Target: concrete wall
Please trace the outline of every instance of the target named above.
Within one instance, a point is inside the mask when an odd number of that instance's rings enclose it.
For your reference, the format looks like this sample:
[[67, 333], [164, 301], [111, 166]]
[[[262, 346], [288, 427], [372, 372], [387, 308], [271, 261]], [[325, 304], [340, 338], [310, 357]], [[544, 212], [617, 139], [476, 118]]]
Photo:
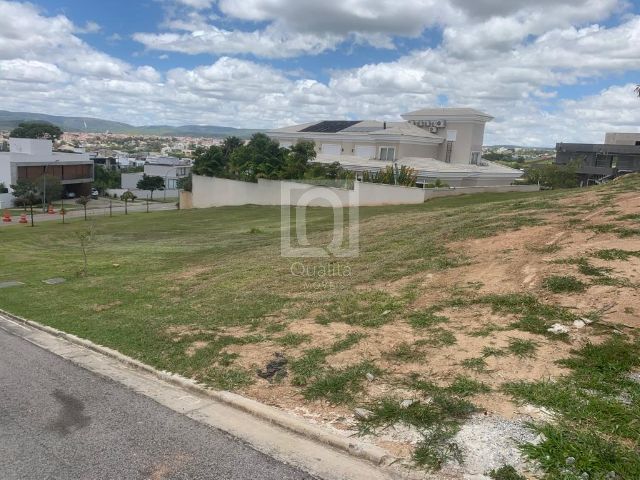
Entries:
[[193, 208], [193, 196], [192, 192], [185, 191], [181, 191], [180, 193], [179, 200], [179, 206], [181, 210], [184, 209], [184, 210]]
[[513, 185], [503, 186], [489, 186], [467, 187], [428, 189], [423, 190], [425, 201], [434, 198], [463, 195], [467, 194], [486, 193], [526, 192], [532, 192], [539, 191], [540, 187], [537, 185]]
[[142, 179], [144, 173], [140, 172], [134, 173], [123, 173], [121, 176], [121, 188], [126, 190], [129, 189], [136, 189], [138, 181]]
[[13, 206], [15, 198], [11, 193], [0, 193], [0, 208], [5, 209], [3, 208], [8, 208]]
[[40, 161], [44, 160], [52, 155], [52, 141], [45, 139], [12, 138], [9, 138], [10, 153], [22, 153], [24, 154], [38, 156]]
[[636, 145], [640, 140], [640, 133], [629, 133], [613, 132], [609, 132], [605, 134], [605, 144], [628, 145]]
[[303, 204], [309, 206], [319, 206], [328, 207], [334, 205], [343, 207], [360, 205], [364, 206], [424, 203], [424, 190], [419, 188], [400, 187], [387, 185], [356, 182], [353, 190], [313, 185], [294, 182], [259, 179], [258, 183], [244, 182], [232, 180], [193, 175], [193, 193], [192, 202], [194, 208], [204, 208], [218, 206], [235, 206], [252, 204], [259, 205], [294, 205]]
[[[258, 183], [247, 182], [193, 175], [193, 191], [190, 201], [193, 208], [202, 208], [226, 206], [255, 205], [299, 205], [328, 207], [369, 206], [419, 204], [432, 198], [478, 193], [531, 192], [540, 190], [538, 185], [508, 185], [427, 189], [368, 183], [356, 182], [353, 190], [313, 185], [295, 182], [259, 179]], [[189, 199], [184, 196], [185, 208], [189, 208]]]

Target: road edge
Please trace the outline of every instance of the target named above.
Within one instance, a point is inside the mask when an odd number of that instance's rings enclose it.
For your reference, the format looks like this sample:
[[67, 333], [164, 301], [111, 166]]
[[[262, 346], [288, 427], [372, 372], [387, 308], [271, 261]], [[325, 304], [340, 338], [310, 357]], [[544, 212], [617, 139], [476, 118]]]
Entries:
[[235, 393], [210, 389], [192, 380], [177, 374], [160, 370], [123, 354], [117, 351], [69, 333], [23, 318], [0, 308], [0, 314], [11, 320], [24, 324], [54, 336], [63, 338], [70, 342], [111, 358], [125, 365], [150, 374], [157, 378], [194, 393], [214, 400], [273, 424], [289, 431], [372, 463], [376, 466], [388, 466], [397, 460], [387, 451], [379, 447], [338, 436], [283, 411]]

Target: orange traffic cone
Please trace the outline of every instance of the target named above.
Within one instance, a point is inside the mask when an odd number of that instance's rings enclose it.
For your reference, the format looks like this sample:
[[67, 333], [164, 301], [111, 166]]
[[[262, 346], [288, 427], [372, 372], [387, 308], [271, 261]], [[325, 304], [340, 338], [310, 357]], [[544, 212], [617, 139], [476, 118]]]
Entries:
[[22, 224], [27, 224], [28, 222], [26, 213], [22, 213], [20, 216], [19, 223]]
[[53, 206], [51, 203], [48, 205], [48, 209], [47, 213], [50, 214], [55, 214], [55, 212], [53, 208]]
[[8, 210], [5, 209], [3, 214], [2, 221], [6, 223], [13, 221], [12, 220], [11, 215]]

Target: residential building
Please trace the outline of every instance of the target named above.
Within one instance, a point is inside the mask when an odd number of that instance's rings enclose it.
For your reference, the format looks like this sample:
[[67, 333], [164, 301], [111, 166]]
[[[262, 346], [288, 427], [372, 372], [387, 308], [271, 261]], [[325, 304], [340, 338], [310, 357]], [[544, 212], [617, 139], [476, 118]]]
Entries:
[[521, 171], [483, 160], [482, 152], [485, 124], [493, 119], [490, 115], [468, 108], [429, 108], [402, 114], [403, 122], [388, 122], [371, 120], [359, 121], [328, 121], [314, 122], [273, 130], [268, 134], [286, 148], [301, 140], [315, 141], [317, 152], [316, 161], [320, 163], [338, 162], [346, 169], [356, 172], [359, 178], [364, 171], [374, 172], [385, 168], [389, 165], [405, 165], [416, 170], [419, 184], [427, 184], [439, 179], [453, 186], [508, 185], [523, 175]]
[[605, 134], [605, 144], [597, 144], [557, 143], [556, 148], [556, 158], [555, 163], [559, 165], [577, 164], [577, 172], [583, 185], [600, 181], [627, 173], [640, 171], [640, 133], [625, 133], [611, 132]]
[[144, 174], [151, 176], [159, 176], [164, 179], [165, 187], [168, 195], [172, 196], [177, 195], [178, 182], [181, 178], [186, 177], [191, 173], [191, 162], [188, 160], [183, 160], [173, 157], [147, 157], [144, 167], [144, 171], [135, 173], [123, 173], [121, 187], [125, 189], [133, 190], [137, 189], [137, 184]]
[[[0, 182], [12, 192], [10, 185], [14, 184], [23, 179], [35, 181], [46, 175], [59, 179], [64, 189], [65, 194], [72, 193], [76, 195], [89, 195], [94, 177], [94, 165], [88, 154], [84, 153], [53, 152], [51, 140], [43, 139], [9, 138], [9, 152], [0, 152]], [[12, 201], [12, 196], [3, 197], [3, 206]]]

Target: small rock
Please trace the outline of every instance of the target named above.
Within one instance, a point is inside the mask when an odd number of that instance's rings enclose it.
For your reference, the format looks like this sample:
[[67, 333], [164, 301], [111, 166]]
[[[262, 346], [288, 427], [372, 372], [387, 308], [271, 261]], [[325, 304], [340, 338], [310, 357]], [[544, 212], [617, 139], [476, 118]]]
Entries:
[[580, 477], [581, 480], [589, 480], [589, 474], [587, 472], [583, 472]]
[[583, 320], [579, 319], [573, 322], [573, 326], [578, 329], [584, 328], [586, 324]]
[[362, 408], [355, 408], [354, 411], [354, 416], [358, 419], [364, 420], [369, 418], [372, 414], [373, 413], [369, 410]]
[[565, 461], [566, 464], [569, 465], [574, 465], [576, 461], [577, 460], [573, 457], [567, 457]]
[[536, 438], [530, 443], [533, 445], [538, 445], [544, 443], [547, 439], [547, 437], [542, 433], [541, 433], [536, 436]]
[[556, 334], [568, 333], [569, 332], [569, 328], [568, 327], [558, 323], [556, 323], [546, 330], [548, 331], [548, 332]]
[[588, 325], [593, 323], [593, 320], [589, 319], [585, 317], [581, 317], [580, 320], [583, 320], [581, 321]]
[[388, 315], [391, 311], [389, 310], [385, 310], [382, 314], [382, 316], [384, 316]]
[[369, 382], [373, 382], [375, 380], [375, 376], [374, 375], [370, 373], [366, 373], [366, 377]]
[[612, 471], [609, 471], [605, 477], [606, 480], [614, 480], [618, 477], [617, 476], [616, 472]]
[[415, 404], [414, 400], [409, 399], [405, 399], [407, 400], [403, 400], [400, 404], [400, 407], [404, 409], [409, 408], [414, 402]]

